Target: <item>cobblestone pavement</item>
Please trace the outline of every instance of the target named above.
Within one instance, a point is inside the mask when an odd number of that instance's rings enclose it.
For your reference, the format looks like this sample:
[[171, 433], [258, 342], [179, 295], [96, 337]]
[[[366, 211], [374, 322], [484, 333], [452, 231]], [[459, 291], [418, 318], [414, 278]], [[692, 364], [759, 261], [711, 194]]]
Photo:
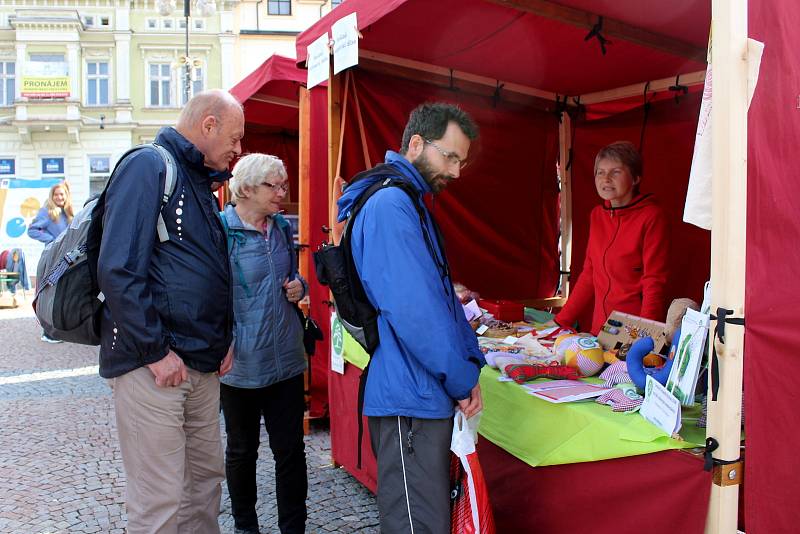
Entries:
[[[123, 533], [126, 521], [124, 498], [125, 477], [118, 448], [110, 389], [92, 366], [97, 366], [97, 348], [66, 344], [48, 344], [40, 341], [40, 331], [32, 315], [24, 309], [0, 310], [0, 473], [0, 533]], [[329, 431], [323, 426], [312, 426], [312, 432], [306, 439], [309, 481], [308, 532], [321, 533], [378, 532], [375, 498], [345, 471], [330, 466]], [[274, 493], [274, 468], [264, 434], [258, 471], [259, 502], [258, 509], [263, 532], [278, 532]], [[224, 484], [220, 523], [223, 534], [234, 531], [227, 489]]]

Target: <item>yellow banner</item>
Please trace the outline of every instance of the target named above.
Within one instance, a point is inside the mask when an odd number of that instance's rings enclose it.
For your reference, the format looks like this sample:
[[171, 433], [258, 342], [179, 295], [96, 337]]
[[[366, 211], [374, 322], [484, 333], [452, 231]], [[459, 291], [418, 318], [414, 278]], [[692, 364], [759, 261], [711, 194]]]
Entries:
[[43, 98], [66, 97], [70, 97], [70, 80], [69, 76], [57, 77], [22, 76], [21, 96], [32, 98]]

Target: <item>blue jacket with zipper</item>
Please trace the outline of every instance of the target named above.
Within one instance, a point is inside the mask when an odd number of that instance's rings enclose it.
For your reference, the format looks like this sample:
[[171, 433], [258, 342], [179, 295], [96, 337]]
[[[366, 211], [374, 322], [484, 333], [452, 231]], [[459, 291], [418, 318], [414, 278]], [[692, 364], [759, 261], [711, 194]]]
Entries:
[[[370, 416], [406, 416], [427, 419], [441, 419], [453, 416], [455, 401], [467, 398], [478, 381], [480, 369], [485, 362], [472, 329], [468, 323], [449, 276], [443, 272], [444, 252], [438, 242], [430, 214], [425, 206], [426, 229], [434, 246], [435, 260], [427, 246], [419, 216], [411, 199], [400, 188], [388, 187], [377, 191], [364, 205], [354, 221], [351, 246], [356, 267], [370, 301], [379, 312], [378, 323], [380, 342], [371, 362], [365, 390], [364, 414]], [[386, 161], [402, 174], [418, 192], [421, 204], [423, 194], [431, 192], [430, 187], [414, 166], [398, 153], [387, 151]], [[371, 179], [357, 181], [347, 188], [339, 201], [339, 221], [344, 220], [359, 197], [371, 184], [386, 177], [376, 176]]]
[[297, 273], [297, 265], [291, 228], [288, 222], [280, 215], [274, 215], [267, 240], [262, 232], [243, 223], [232, 205], [227, 205], [223, 213], [227, 223], [231, 274], [233, 289], [234, 315], [234, 364], [230, 372], [220, 379], [222, 383], [238, 388], [262, 388], [302, 374], [306, 367], [302, 327], [295, 308], [287, 299], [283, 286], [283, 280], [298, 278], [306, 289], [305, 282]]
[[[225, 236], [210, 187], [211, 182], [229, 178], [229, 173], [217, 173], [204, 165], [204, 156], [196, 147], [173, 128], [163, 128], [154, 140], [173, 155], [177, 168], [175, 189], [165, 206], [161, 209], [166, 167], [160, 155], [154, 149], [143, 149], [136, 151], [119, 164], [106, 191], [102, 238], [98, 261], [98, 284], [105, 297], [101, 325], [100, 374], [106, 378], [116, 377], [140, 367], [161, 360], [171, 348], [189, 367], [201, 372], [217, 371], [232, 341], [232, 302]], [[158, 242], [156, 228], [159, 211], [163, 214], [169, 236], [168, 242]]]

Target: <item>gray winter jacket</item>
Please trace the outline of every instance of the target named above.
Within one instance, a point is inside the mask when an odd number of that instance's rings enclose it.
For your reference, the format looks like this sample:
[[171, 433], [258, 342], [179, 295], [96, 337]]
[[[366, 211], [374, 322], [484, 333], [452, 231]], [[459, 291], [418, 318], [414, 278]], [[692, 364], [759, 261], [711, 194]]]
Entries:
[[294, 306], [287, 299], [282, 285], [284, 280], [296, 277], [302, 281], [305, 293], [307, 287], [305, 281], [297, 274], [296, 257], [289, 224], [281, 215], [274, 215], [268, 238], [248, 225], [243, 224], [233, 206], [227, 204], [223, 213], [227, 225], [231, 276], [234, 304], [234, 361], [232, 370], [221, 378], [221, 382], [230, 386], [244, 388], [256, 388], [265, 387], [301, 374], [306, 368], [301, 324]]

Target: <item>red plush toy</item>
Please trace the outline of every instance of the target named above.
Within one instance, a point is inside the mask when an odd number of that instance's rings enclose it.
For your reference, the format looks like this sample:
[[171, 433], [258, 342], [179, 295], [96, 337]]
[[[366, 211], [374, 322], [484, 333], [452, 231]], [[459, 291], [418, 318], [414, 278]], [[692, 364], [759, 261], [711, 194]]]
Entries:
[[505, 374], [519, 384], [523, 384], [526, 382], [539, 378], [562, 379], [576, 380], [581, 377], [574, 368], [559, 364], [547, 365], [517, 364], [505, 366], [504, 370]]

